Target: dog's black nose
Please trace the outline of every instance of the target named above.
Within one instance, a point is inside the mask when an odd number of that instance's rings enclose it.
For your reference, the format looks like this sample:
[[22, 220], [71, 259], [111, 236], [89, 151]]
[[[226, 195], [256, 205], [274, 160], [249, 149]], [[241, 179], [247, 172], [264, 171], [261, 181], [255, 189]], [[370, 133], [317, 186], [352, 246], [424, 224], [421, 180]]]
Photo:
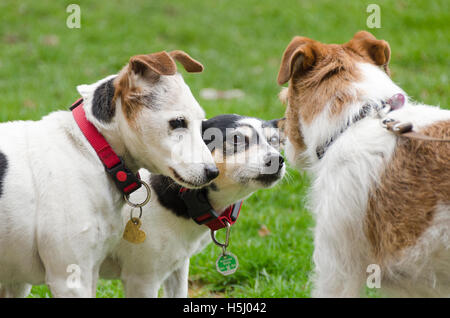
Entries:
[[281, 168], [283, 166], [284, 162], [284, 158], [280, 155], [272, 155], [267, 157], [266, 156], [265, 165], [267, 167], [269, 167], [273, 164], [271, 163], [275, 164], [278, 160], [279, 168]]
[[216, 166], [212, 164], [209, 164], [205, 166], [205, 172], [206, 178], [210, 181], [214, 179], [219, 175], [219, 171], [217, 167]]

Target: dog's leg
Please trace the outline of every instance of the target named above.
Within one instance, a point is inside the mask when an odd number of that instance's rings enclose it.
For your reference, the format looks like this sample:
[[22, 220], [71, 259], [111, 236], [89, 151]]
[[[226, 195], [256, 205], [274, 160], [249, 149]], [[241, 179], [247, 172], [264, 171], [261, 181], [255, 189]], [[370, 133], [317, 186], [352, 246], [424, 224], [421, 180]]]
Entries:
[[130, 275], [123, 275], [122, 281], [124, 286], [125, 292], [125, 297], [130, 298], [157, 298], [159, 289], [161, 285], [161, 283], [158, 278], [151, 276], [135, 274]]
[[189, 263], [189, 259], [186, 259], [183, 265], [177, 269], [173, 271], [170, 275], [164, 282], [164, 297], [169, 298], [188, 298], [188, 283]]
[[83, 262], [79, 260], [77, 261], [69, 261], [67, 266], [61, 262], [57, 262], [58, 258], [54, 257], [53, 262], [44, 262], [45, 266], [45, 281], [51, 292], [53, 297], [60, 298], [91, 298], [96, 296], [96, 291], [99, 267], [94, 265], [93, 262], [86, 258]]
[[13, 283], [11, 284], [2, 284], [0, 288], [0, 298], [24, 298], [29, 295], [30, 291], [31, 291], [32, 285], [31, 285], [24, 283]]
[[[325, 270], [320, 264], [316, 266], [316, 270], [314, 278], [314, 288], [312, 292], [312, 296], [318, 298], [352, 298], [361, 297], [362, 288], [361, 287], [361, 276], [356, 274], [352, 275], [348, 273], [342, 273], [337, 270], [327, 273], [323, 271]], [[322, 269], [318, 268], [322, 267]]]
[[82, 267], [73, 271], [67, 270], [65, 266], [63, 266], [63, 270], [58, 270], [56, 267], [46, 268], [46, 282], [54, 298], [90, 298], [95, 297], [96, 285], [97, 281], [92, 269], [86, 267]]
[[364, 263], [361, 259], [357, 246], [350, 244], [336, 244], [343, 241], [329, 235], [331, 233], [321, 234], [316, 233], [315, 242], [315, 248], [313, 256], [315, 267], [315, 271], [313, 279], [314, 286], [312, 294], [313, 297], [361, 297], [362, 290], [366, 273], [366, 269]]

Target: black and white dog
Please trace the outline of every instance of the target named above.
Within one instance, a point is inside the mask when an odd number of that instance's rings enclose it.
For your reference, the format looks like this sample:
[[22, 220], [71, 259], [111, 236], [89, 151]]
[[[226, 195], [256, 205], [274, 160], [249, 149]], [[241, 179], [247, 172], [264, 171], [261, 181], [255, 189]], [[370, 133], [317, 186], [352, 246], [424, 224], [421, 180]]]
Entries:
[[[119, 278], [124, 282], [126, 297], [157, 297], [159, 289], [163, 284], [165, 297], [187, 297], [188, 291], [189, 258], [200, 251], [211, 241], [209, 227], [194, 222], [190, 209], [181, 185], [166, 176], [151, 174], [141, 169], [140, 175], [151, 184], [153, 199], [143, 210], [142, 219], [142, 228], [148, 236], [144, 243], [136, 245], [123, 240], [102, 265], [100, 273], [102, 278]], [[231, 205], [249, 196], [255, 191], [273, 186], [284, 176], [285, 170], [284, 160], [279, 152], [280, 143], [284, 142], [284, 137], [280, 135], [278, 127], [285, 120], [276, 120], [268, 121], [236, 115], [220, 115], [203, 122], [203, 138], [211, 151], [216, 164], [220, 171], [219, 176], [209, 185], [196, 191], [204, 196], [215, 211], [221, 212]], [[124, 225], [130, 218], [130, 208], [125, 208], [122, 212]], [[138, 201], [145, 197], [144, 191], [139, 191], [132, 195], [132, 199]]]

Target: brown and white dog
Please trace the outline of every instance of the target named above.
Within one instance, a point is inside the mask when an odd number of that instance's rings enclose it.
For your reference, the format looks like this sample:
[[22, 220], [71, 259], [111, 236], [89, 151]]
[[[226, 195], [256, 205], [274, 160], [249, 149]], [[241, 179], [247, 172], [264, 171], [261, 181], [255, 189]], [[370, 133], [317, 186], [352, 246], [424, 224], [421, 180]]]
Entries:
[[[50, 114], [38, 121], [17, 121], [0, 123], [0, 297], [17, 297], [27, 295], [32, 285], [46, 283], [54, 297], [94, 297], [101, 263], [120, 241], [123, 232], [122, 217], [118, 212], [124, 207], [125, 201], [98, 156], [69, 111], [58, 111]], [[200, 72], [204, 67], [182, 50], [133, 56], [120, 72], [89, 85], [78, 86], [87, 120], [101, 133], [108, 143], [134, 173], [140, 168], [171, 177], [186, 188], [197, 188], [207, 186], [218, 174], [212, 155], [202, 138], [201, 129], [205, 114], [177, 69], [176, 61], [180, 62], [188, 72]]]
[[[313, 295], [321, 297], [359, 297], [366, 282], [373, 278], [385, 292], [397, 296], [450, 296], [450, 142], [426, 141], [399, 137], [382, 126], [385, 118], [413, 124], [414, 130], [424, 135], [447, 139], [450, 135], [450, 111], [409, 101], [405, 92], [390, 79], [388, 67], [390, 48], [387, 42], [376, 39], [371, 33], [360, 31], [346, 44], [324, 44], [305, 37], [295, 37], [284, 52], [278, 77], [279, 85], [289, 82], [289, 87], [279, 95], [287, 104], [286, 127], [288, 138], [286, 153], [288, 160], [297, 167], [307, 167], [313, 176], [310, 194], [310, 207], [316, 218], [314, 237], [315, 248], [313, 257], [315, 265], [314, 288]], [[386, 103], [391, 96], [406, 96], [403, 107], [389, 107]]]

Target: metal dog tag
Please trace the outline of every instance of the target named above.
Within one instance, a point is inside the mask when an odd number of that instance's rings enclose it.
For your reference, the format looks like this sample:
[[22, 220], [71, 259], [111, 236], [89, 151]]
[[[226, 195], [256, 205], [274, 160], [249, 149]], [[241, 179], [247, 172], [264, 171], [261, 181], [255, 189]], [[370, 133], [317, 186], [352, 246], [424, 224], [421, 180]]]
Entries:
[[233, 254], [229, 252], [225, 252], [218, 257], [216, 261], [216, 268], [218, 272], [225, 276], [230, 275], [236, 272], [238, 268], [239, 265], [237, 257]]
[[146, 233], [140, 229], [142, 222], [140, 219], [141, 218], [133, 217], [127, 222], [123, 235], [123, 239], [131, 243], [138, 244], [142, 243], [145, 241], [146, 237]]

